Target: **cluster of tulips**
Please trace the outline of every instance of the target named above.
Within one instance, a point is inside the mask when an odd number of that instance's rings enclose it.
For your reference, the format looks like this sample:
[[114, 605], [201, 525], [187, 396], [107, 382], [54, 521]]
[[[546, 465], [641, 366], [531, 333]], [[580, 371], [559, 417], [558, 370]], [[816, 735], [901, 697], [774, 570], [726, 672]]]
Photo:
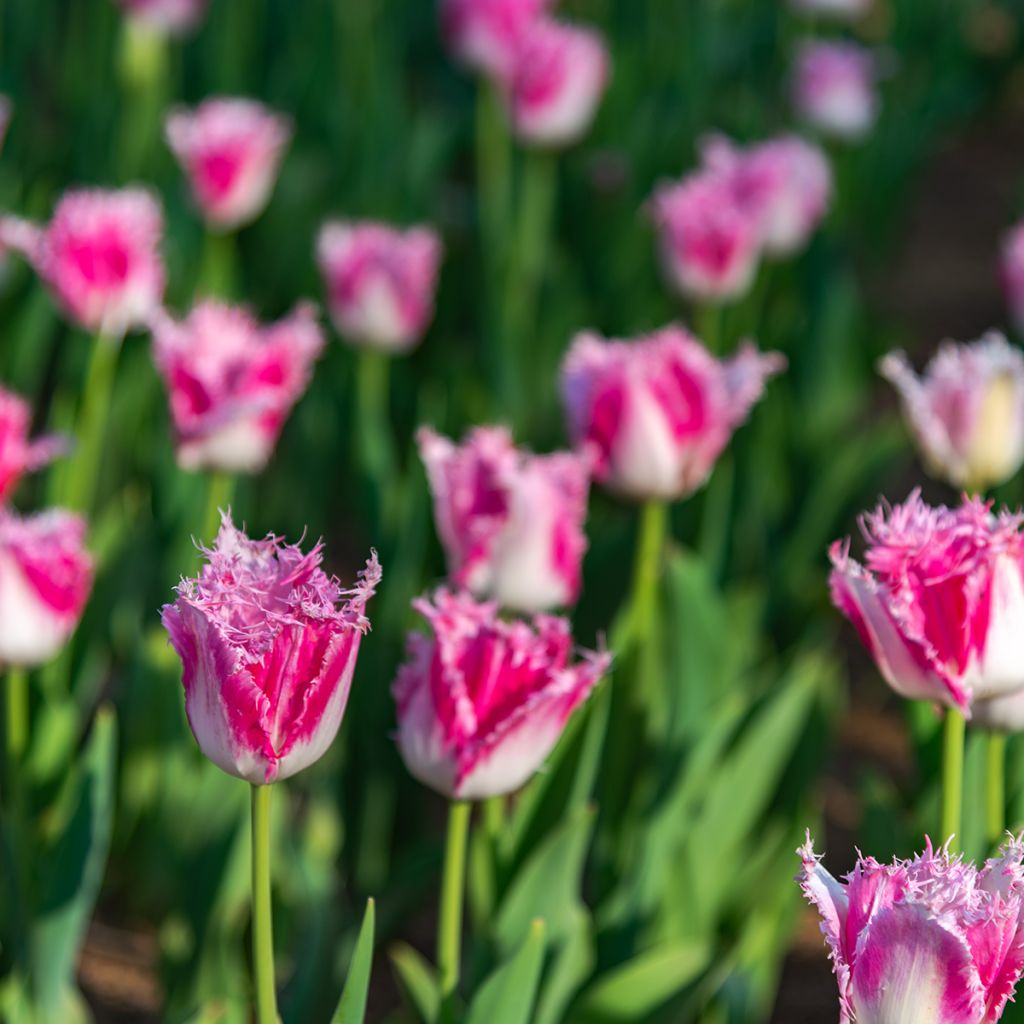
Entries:
[[[762, 260], [781, 260], [804, 248], [829, 210], [834, 186], [829, 158], [818, 143], [791, 131], [750, 146], [709, 135], [694, 171], [658, 186], [647, 204], [666, 281], [690, 306], [700, 337], [676, 322], [629, 340], [581, 331], [569, 342], [559, 384], [571, 448], [541, 455], [524, 449], [506, 425], [478, 425], [459, 442], [423, 425], [416, 436], [448, 565], [448, 579], [412, 605], [424, 620], [393, 683], [398, 748], [410, 774], [451, 802], [436, 937], [442, 1023], [458, 1019], [467, 837], [474, 803], [514, 794], [542, 767], [574, 714], [608, 675], [614, 655], [627, 666], [640, 649], [665, 544], [666, 506], [696, 492], [786, 359], [744, 340], [728, 355], [717, 309], [752, 292]], [[304, 550], [275, 535], [253, 540], [231, 518], [232, 479], [264, 470], [326, 344], [316, 305], [306, 300], [273, 324], [233, 301], [232, 233], [260, 216], [271, 196], [294, 125], [253, 99], [216, 97], [166, 114], [165, 134], [209, 235], [202, 294], [183, 317], [165, 309], [161, 203], [145, 188], [70, 190], [42, 226], [12, 215], [0, 221], [3, 248], [24, 255], [70, 321], [96, 335], [73, 450], [55, 493], [69, 508], [23, 517], [5, 505], [0, 512], [0, 660], [8, 672], [8, 751], [16, 772], [28, 729], [24, 671], [57, 657], [83, 612], [93, 578], [84, 518], [95, 506], [119, 350], [126, 332], [149, 331], [154, 367], [166, 387], [178, 466], [210, 474], [200, 570], [182, 580], [161, 619], [181, 664], [187, 718], [201, 751], [222, 770], [252, 785], [253, 995], [259, 1024], [277, 1021], [270, 911], [269, 804], [272, 787], [319, 760], [339, 733], [382, 569], [374, 552], [350, 587], [323, 571], [321, 543]], [[999, 1019], [1024, 968], [1024, 844], [1015, 839], [980, 869], [957, 856], [965, 720], [990, 732], [991, 840], [1004, 833], [1003, 736], [1024, 726], [1024, 516], [995, 511], [985, 492], [1014, 474], [1024, 460], [1024, 356], [994, 332], [973, 345], [946, 345], [920, 378], [900, 352], [886, 357], [880, 372], [896, 386], [927, 469], [965, 493], [957, 507], [928, 507], [917, 493], [862, 517], [867, 553], [856, 562], [848, 539], [832, 546], [832, 595], [898, 694], [945, 708], [942, 847], [887, 865], [862, 857], [844, 885], [824, 872], [809, 840], [800, 852], [802, 889], [820, 913], [837, 974], [843, 1022], [983, 1024]], [[556, 18], [546, 0], [441, 0], [440, 27], [453, 56], [481, 77], [520, 143], [543, 151], [568, 146], [587, 133], [611, 73], [609, 52], [595, 30]], [[431, 324], [444, 249], [438, 230], [332, 219], [312, 243], [333, 325], [345, 341], [388, 358], [419, 345]], [[578, 650], [564, 614], [579, 598], [590, 483], [643, 505], [634, 589], [612, 649]], [[877, 62], [852, 42], [802, 42], [792, 73], [797, 117], [820, 133], [852, 141], [868, 133], [877, 111]], [[30, 439], [28, 404], [0, 391], [0, 497], [5, 503], [24, 473], [42, 468], [69, 446], [60, 438]], [[121, 0], [127, 16], [146, 32], [180, 33], [199, 27], [204, 0]], [[1024, 226], [1006, 241], [1004, 275], [1016, 317], [1024, 321]], [[861, 0], [793, 0], [800, 11], [853, 18], [865, 12]]]

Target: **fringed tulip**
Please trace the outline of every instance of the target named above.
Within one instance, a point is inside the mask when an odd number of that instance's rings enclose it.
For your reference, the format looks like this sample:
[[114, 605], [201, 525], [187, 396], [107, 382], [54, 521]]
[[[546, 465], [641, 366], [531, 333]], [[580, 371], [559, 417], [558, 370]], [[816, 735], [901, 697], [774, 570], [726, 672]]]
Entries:
[[562, 392], [573, 443], [593, 456], [595, 478], [617, 492], [639, 499], [684, 497], [703, 485], [733, 432], [761, 395], [765, 380], [785, 368], [785, 358], [777, 353], [762, 354], [747, 343], [731, 358], [720, 362], [681, 327], [673, 326], [634, 341], [606, 340], [588, 332], [577, 335], [564, 362], [562, 372]]
[[164, 33], [176, 35], [184, 34], [195, 26], [205, 16], [208, 0], [117, 0], [118, 4], [124, 9], [127, 15], [153, 29]]
[[7, 244], [24, 252], [68, 315], [83, 328], [117, 338], [129, 329], [144, 325], [161, 304], [166, 275], [160, 253], [163, 219], [159, 201], [146, 190], [131, 188], [115, 191], [95, 189], [68, 191], [60, 200], [49, 223], [42, 231], [22, 221], [7, 221], [3, 235]]
[[975, 343], [960, 345], [946, 342], [918, 378], [902, 351], [891, 353], [880, 364], [881, 373], [897, 387], [902, 400], [904, 415], [930, 472], [956, 487], [982, 491], [1015, 475], [1024, 460], [1024, 355], [996, 332], [991, 332]]
[[448, 47], [461, 62], [472, 70], [503, 79], [512, 67], [521, 37], [534, 21], [553, 5], [553, 0], [441, 0], [440, 9], [442, 34]]
[[842, 139], [855, 140], [867, 135], [876, 120], [878, 103], [875, 87], [877, 76], [875, 60], [870, 51], [853, 43], [824, 41], [812, 41], [804, 44], [798, 53], [792, 82], [794, 104], [800, 117], [822, 132]]
[[803, 864], [798, 880], [805, 896], [818, 912], [839, 987], [840, 1024], [993, 1024], [1001, 1018], [1024, 968], [1024, 846], [1020, 839], [1008, 841], [998, 855], [980, 868], [949, 853], [947, 846], [934, 851], [929, 840], [924, 851], [912, 859], [883, 864], [870, 857], [859, 856], [855, 867], [841, 883], [824, 870], [809, 838], [798, 852]]
[[1010, 230], [1003, 242], [1001, 254], [1001, 269], [1003, 285], [1013, 322], [1019, 332], [1024, 333], [1024, 220]]
[[433, 494], [436, 526], [448, 556], [451, 581], [481, 597], [489, 597], [516, 611], [535, 612], [573, 603], [579, 595], [582, 558], [587, 545], [584, 533], [589, 479], [586, 459], [566, 451], [542, 457], [514, 447], [509, 431], [496, 427], [477, 427], [460, 446], [424, 427], [417, 437]]
[[537, 20], [522, 35], [507, 82], [508, 101], [515, 131], [523, 142], [540, 146], [563, 146], [575, 142], [585, 134], [592, 122], [609, 78], [609, 59], [606, 47], [599, 33], [593, 30], [542, 18]]
[[346, 591], [320, 568], [322, 549], [318, 544], [308, 554], [272, 535], [255, 542], [235, 527], [225, 513], [214, 547], [204, 551], [207, 561], [197, 578], [184, 579], [177, 589], [177, 599], [162, 609], [162, 620], [174, 649], [182, 661], [187, 717], [201, 751], [225, 772], [258, 785], [285, 779], [320, 759], [334, 740], [344, 715], [361, 638], [370, 626], [364, 610], [382, 574], [375, 554], [367, 563], [354, 589]]
[[18, 395], [0, 387], [0, 502], [6, 502], [24, 474], [42, 468], [65, 450], [66, 443], [63, 438], [51, 436], [30, 441], [28, 437], [31, 419], [31, 412], [28, 403]]
[[413, 604], [430, 625], [434, 636], [410, 635], [407, 662], [399, 671], [392, 690], [397, 704], [399, 749], [410, 772], [423, 783], [455, 800], [479, 800], [512, 792], [522, 786], [541, 765], [558, 740], [572, 711], [583, 702], [610, 664], [609, 655], [583, 651], [582, 661], [572, 662], [573, 642], [566, 619], [540, 615], [531, 623], [500, 619], [496, 603], [478, 603], [467, 595], [454, 595], [442, 589], [431, 600], [421, 599]]
[[62, 510], [53, 510], [22, 518], [7, 508], [0, 511], [0, 664], [30, 667], [45, 663], [59, 653], [78, 623], [91, 589], [94, 563], [84, 546], [86, 527], [82, 518]]
[[328, 222], [321, 230], [317, 245], [317, 257], [326, 286], [330, 311], [338, 331], [350, 342], [393, 353], [407, 351], [419, 342], [433, 317], [435, 292], [442, 249], [437, 233], [427, 227], [417, 227], [405, 230], [373, 222]]
[[167, 387], [177, 441], [177, 457], [182, 468], [254, 473], [263, 468], [271, 455], [286, 418], [309, 383], [312, 365], [323, 349], [324, 339], [312, 304], [301, 304], [286, 318], [264, 327], [245, 309], [210, 301], [198, 304], [184, 321], [176, 322], [162, 315], [154, 325], [154, 359]]
[[958, 508], [929, 507], [915, 490], [903, 505], [883, 505], [860, 519], [867, 546], [864, 566], [849, 557], [850, 539], [835, 542], [829, 551], [833, 567], [830, 579], [833, 603], [851, 621], [888, 684], [903, 697], [930, 701], [969, 713], [970, 699], [998, 696], [1024, 688], [1024, 566], [1024, 544], [1020, 515], [993, 514], [988, 504], [966, 498]]
[[778, 137], [742, 150], [721, 136], [712, 137], [704, 147], [704, 158], [709, 169], [726, 177], [740, 206], [749, 211], [759, 226], [760, 243], [767, 254], [786, 257], [804, 247], [827, 211], [832, 191], [832, 174], [827, 158], [819, 147], [795, 135]]
[[660, 186], [652, 197], [650, 211], [658, 233], [661, 263], [669, 283], [685, 297], [700, 301], [722, 301], [736, 298], [748, 290], [753, 280], [760, 253], [761, 230], [758, 220], [738, 199], [727, 176], [705, 171], [688, 176], [681, 181]]
[[291, 121], [251, 99], [216, 97], [205, 100], [194, 110], [175, 109], [167, 118], [166, 134], [170, 147], [188, 177], [194, 199], [205, 220], [216, 228], [231, 229], [251, 222], [265, 209], [275, 185], [283, 156], [292, 135]]

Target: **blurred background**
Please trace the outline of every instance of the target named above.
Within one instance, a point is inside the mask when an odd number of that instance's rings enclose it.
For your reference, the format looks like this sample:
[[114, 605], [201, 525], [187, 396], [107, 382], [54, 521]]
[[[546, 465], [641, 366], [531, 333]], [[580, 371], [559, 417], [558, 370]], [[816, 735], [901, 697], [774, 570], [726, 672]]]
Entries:
[[[878, 123], [862, 142], [829, 146], [838, 188], [827, 223], [800, 257], [778, 266], [723, 317], [724, 350], [749, 333], [790, 361], [719, 462], [707, 488], [672, 509], [673, 552], [663, 580], [664, 615], [645, 769], [625, 783], [575, 729], [512, 811], [497, 892], [470, 874], [470, 977], [486, 977], [540, 907], [550, 932], [537, 1020], [816, 1024], [836, 1018], [835, 990], [814, 915], [800, 907], [794, 850], [809, 823], [837, 875], [859, 847], [880, 858], [911, 853], [937, 817], [938, 716], [893, 698], [828, 600], [826, 547], [883, 494], [897, 501], [923, 479], [890, 389], [875, 373], [879, 356], [901, 346], [919, 366], [945, 336], [968, 340], [1008, 322], [997, 276], [1000, 235], [1024, 210], [1024, 5], [1014, 0], [876, 0], [865, 19], [839, 28], [796, 15], [782, 0], [563, 0], [560, 13], [600, 28], [611, 50], [613, 75], [593, 131], [557, 159], [555, 204], [528, 344], [528, 400], [513, 418], [518, 440], [542, 452], [567, 445], [556, 370], [575, 330], [628, 337], [692, 315], [664, 286], [644, 203], [658, 182], [695, 166], [699, 137], [714, 129], [751, 142], [794, 126], [787, 79], [798, 41], [824, 32], [875, 47], [884, 72]], [[511, 418], [494, 390], [496, 311], [485, 289], [475, 150], [480, 87], [445, 54], [433, 2], [405, 0], [214, 0], [201, 27], [155, 54], [139, 50], [110, 0], [0, 4], [0, 88], [15, 106], [0, 162], [0, 207], [42, 221], [68, 186], [148, 183], [165, 203], [169, 309], [187, 312], [202, 273], [203, 230], [161, 130], [165, 110], [215, 94], [251, 96], [293, 117], [295, 134], [267, 212], [238, 235], [235, 295], [270, 320], [304, 297], [325, 300], [313, 253], [317, 228], [331, 215], [435, 224], [445, 241], [436, 318], [421, 347], [391, 363], [388, 415], [372, 407], [355, 352], [333, 337], [265, 472], [238, 484], [232, 508], [253, 534], [324, 537], [329, 568], [348, 580], [374, 546], [385, 568], [340, 740], [317, 766], [293, 779], [275, 809], [275, 923], [284, 1021], [328, 1020], [367, 895], [378, 897], [378, 941], [369, 1020], [418, 1021], [416, 986], [432, 947], [444, 803], [408, 777], [394, 750], [390, 684], [413, 618], [408, 602], [445, 572], [412, 432], [422, 422], [459, 437], [469, 425]], [[91, 544], [100, 563], [95, 591], [68, 658], [69, 701], [35, 692], [30, 769], [43, 851], [35, 895], [43, 924], [69, 914], [80, 921], [80, 942], [49, 949], [45, 926], [36, 941], [57, 985], [78, 983], [98, 1022], [245, 1021], [248, 794], [198, 753], [184, 718], [179, 666], [158, 623], [159, 608], [197, 563], [189, 538], [201, 534], [206, 481], [176, 468], [164, 392], [144, 334], [125, 339]], [[39, 428], [71, 430], [92, 341], [63, 320], [32, 272], [12, 257], [0, 278], [0, 380], [33, 400]], [[573, 616], [577, 640], [592, 647], [608, 629], [628, 584], [637, 509], [593, 490], [583, 597]], [[111, 704], [118, 720], [116, 756], [93, 764], [83, 799], [65, 793], [69, 765], [89, 744], [97, 706]], [[980, 751], [968, 745], [965, 850], [985, 850], [979, 811]], [[1010, 741], [1012, 820], [1024, 822], [1024, 746]], [[19, 491], [19, 506], [39, 507], [50, 485], [44, 473]], [[630, 838], [611, 849], [603, 819], [613, 811]], [[1024, 486], [1014, 479], [996, 497], [1018, 505]], [[954, 494], [926, 482], [925, 497], [948, 502]], [[107, 863], [87, 859], [109, 833]]]

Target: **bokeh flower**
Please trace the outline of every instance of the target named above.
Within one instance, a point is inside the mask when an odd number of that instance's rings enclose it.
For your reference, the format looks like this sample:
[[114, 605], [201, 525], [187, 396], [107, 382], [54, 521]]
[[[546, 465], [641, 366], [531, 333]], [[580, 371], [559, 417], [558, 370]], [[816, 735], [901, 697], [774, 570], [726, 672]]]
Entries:
[[496, 603], [479, 603], [466, 594], [453, 594], [441, 588], [431, 599], [418, 599], [413, 605], [429, 623], [433, 636], [414, 633], [409, 638], [407, 663], [400, 668], [392, 689], [397, 705], [399, 749], [408, 769], [417, 779], [451, 799], [477, 800], [512, 792], [524, 784], [539, 768], [556, 743], [574, 709], [583, 702], [610, 664], [609, 655], [584, 651], [580, 661], [572, 662], [573, 643], [568, 622], [559, 617], [539, 616], [531, 623], [500, 619]]
[[194, 199], [208, 224], [223, 229], [235, 228], [253, 221], [266, 207], [277, 179], [281, 162], [292, 135], [291, 119], [270, 110], [257, 101], [244, 98], [215, 97], [204, 100], [195, 110], [176, 109], [170, 113], [166, 122], [166, 134], [169, 145], [188, 177]]
[[524, 31], [516, 48], [514, 61], [508, 74], [506, 88], [513, 126], [520, 139], [529, 144], [541, 146], [564, 146], [579, 140], [591, 125], [608, 81], [610, 64], [606, 46], [599, 33], [592, 29], [543, 18], [536, 20]]
[[426, 227], [415, 227], [404, 230], [380, 223], [331, 221], [322, 227], [317, 244], [317, 257], [327, 290], [329, 310], [339, 333], [350, 342], [393, 353], [407, 351], [420, 341], [434, 314], [434, 300], [442, 248], [436, 232]]
[[534, 21], [553, 5], [553, 0], [440, 0], [441, 31], [446, 44], [459, 61], [471, 69], [498, 78], [503, 78], [512, 66], [521, 37]]
[[730, 359], [718, 360], [683, 328], [673, 325], [633, 341], [607, 340], [587, 331], [576, 336], [562, 366], [562, 394], [574, 445], [589, 452], [594, 461], [594, 477], [614, 490], [634, 498], [682, 498], [703, 485], [732, 434], [761, 395], [765, 380], [785, 368], [785, 358], [777, 353], [761, 353], [747, 343]]
[[1008, 231], [1003, 241], [1001, 252], [1001, 276], [1013, 323], [1019, 332], [1024, 333], [1024, 220]]
[[185, 33], [197, 25], [205, 15], [209, 0], [115, 0], [128, 16], [155, 30], [169, 34], [178, 35]]
[[589, 474], [586, 459], [569, 451], [539, 456], [514, 446], [509, 430], [499, 427], [477, 427], [460, 446], [424, 427], [418, 433], [418, 443], [434, 498], [435, 522], [447, 554], [451, 581], [480, 597], [494, 598], [508, 608], [533, 613], [574, 603], [578, 596], [581, 582], [581, 561], [587, 545], [583, 528], [586, 517]]
[[1024, 968], [1024, 931], [1021, 912], [1024, 899], [1024, 844], [1018, 839], [1008, 841], [997, 857], [986, 861], [982, 868], [951, 855], [946, 846], [934, 851], [929, 840], [923, 853], [887, 865], [862, 855], [843, 882], [832, 877], [822, 866], [809, 837], [798, 853], [803, 865], [798, 880], [805, 896], [818, 912], [838, 983], [841, 1024], [921, 1024], [992, 1024], [1000, 1019]]
[[794, 10], [814, 16], [832, 17], [851, 20], [867, 14], [875, 0], [790, 0], [790, 5]]
[[262, 469], [271, 455], [286, 418], [310, 381], [313, 363], [323, 349], [324, 338], [311, 303], [299, 304], [289, 316], [268, 326], [261, 325], [246, 309], [208, 300], [198, 305], [180, 323], [161, 315], [154, 324], [153, 354], [168, 392], [177, 443], [177, 458], [183, 469], [209, 469], [251, 473]]
[[1003, 512], [997, 515], [981, 500], [965, 498], [957, 508], [927, 506], [915, 490], [902, 505], [882, 505], [860, 519], [867, 547], [863, 566], [849, 556], [850, 539], [836, 541], [829, 550], [833, 567], [830, 579], [833, 603], [851, 621], [887, 683], [903, 697], [931, 701], [969, 713], [971, 698], [988, 698], [1024, 688], [1024, 571], [1024, 538], [1021, 534], [1022, 515]]
[[792, 83], [793, 100], [798, 115], [818, 130], [841, 139], [854, 140], [861, 138], [869, 132], [877, 117], [878, 103], [876, 92], [877, 69], [874, 57], [870, 51], [854, 43], [833, 41], [808, 41], [803, 44], [797, 54]]
[[657, 231], [662, 268], [670, 284], [685, 297], [700, 301], [723, 301], [737, 298], [748, 290], [753, 280], [761, 250], [761, 229], [758, 219], [738, 198], [728, 177], [711, 171], [702, 171], [658, 187], [650, 202], [650, 212]]
[[320, 568], [323, 548], [318, 544], [308, 554], [274, 536], [254, 541], [234, 527], [229, 514], [224, 514], [218, 535], [197, 578], [184, 579], [178, 587], [176, 600], [162, 609], [162, 620], [183, 666], [183, 682], [189, 722], [201, 751], [224, 771], [255, 784], [267, 784], [289, 777], [319, 759], [333, 742], [343, 718], [362, 635], [370, 628], [364, 609], [382, 575], [376, 557], [372, 555], [354, 588], [346, 591]]
[[918, 378], [902, 351], [890, 353], [880, 363], [880, 372], [899, 389], [904, 415], [930, 473], [959, 488], [963, 487], [982, 492], [1015, 474], [1024, 460], [1024, 355], [997, 332], [990, 332], [977, 342], [966, 344], [945, 343]]
[[50, 436], [29, 440], [31, 413], [28, 403], [19, 395], [0, 387], [0, 502], [6, 502], [24, 474], [42, 468], [65, 450], [66, 442], [63, 437]]
[[50, 510], [23, 518], [6, 507], [0, 511], [0, 664], [30, 667], [42, 664], [57, 655], [78, 624], [91, 589], [94, 563], [84, 545], [86, 526], [82, 518], [63, 510]]

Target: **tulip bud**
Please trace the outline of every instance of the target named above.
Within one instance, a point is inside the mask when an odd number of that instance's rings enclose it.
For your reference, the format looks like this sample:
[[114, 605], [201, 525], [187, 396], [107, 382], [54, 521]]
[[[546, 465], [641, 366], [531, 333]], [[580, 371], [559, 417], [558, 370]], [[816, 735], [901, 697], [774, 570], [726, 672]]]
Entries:
[[793, 80], [793, 100], [798, 115], [818, 130], [841, 139], [855, 140], [867, 135], [876, 120], [878, 103], [875, 88], [877, 69], [871, 52], [853, 43], [839, 42], [812, 41], [804, 43], [797, 56]]
[[441, 254], [441, 242], [432, 228], [419, 227], [403, 230], [372, 222], [328, 222], [321, 230], [317, 245], [318, 262], [326, 284], [330, 312], [338, 331], [350, 342], [393, 353], [408, 351], [419, 342], [433, 317], [435, 292]]
[[583, 526], [586, 517], [589, 480], [586, 460], [567, 451], [541, 457], [514, 447], [508, 430], [496, 427], [479, 427], [459, 446], [423, 427], [417, 437], [433, 495], [437, 528], [446, 549], [451, 580], [480, 597], [490, 597], [517, 611], [534, 612], [574, 603], [579, 595], [582, 557], [587, 546]]
[[930, 473], [956, 486], [982, 492], [1015, 474], [1024, 460], [1024, 356], [996, 332], [990, 332], [979, 341], [963, 345], [945, 343], [918, 378], [902, 352], [889, 353], [880, 364], [880, 373], [894, 384], [900, 393], [905, 417]]
[[207, 469], [248, 473], [259, 472], [269, 459], [288, 414], [309, 383], [313, 363], [323, 349], [324, 339], [312, 304], [300, 304], [288, 317], [268, 326], [261, 326], [246, 309], [209, 301], [197, 305], [181, 323], [160, 316], [154, 324], [153, 355], [167, 388], [177, 441], [178, 463], [187, 470]]
[[50, 436], [30, 441], [28, 437], [31, 417], [30, 409], [26, 401], [14, 393], [0, 387], [0, 502], [6, 502], [25, 473], [40, 469], [64, 451], [66, 443], [62, 437]]
[[521, 787], [542, 764], [558, 740], [571, 713], [582, 703], [610, 665], [609, 655], [583, 651], [583, 660], [572, 664], [572, 638], [567, 620], [540, 615], [531, 623], [500, 619], [496, 604], [479, 604], [466, 595], [453, 595], [442, 589], [430, 600], [424, 598], [413, 603], [432, 628], [433, 636], [410, 635], [407, 662], [399, 671], [392, 689], [397, 704], [399, 749], [409, 771], [422, 782], [453, 800], [478, 800], [509, 793]]
[[693, 337], [677, 325], [633, 341], [609, 341], [589, 332], [576, 335], [562, 367], [562, 393], [574, 444], [593, 455], [595, 479], [629, 497], [678, 499], [692, 493], [704, 483], [735, 428], [743, 421], [762, 392], [765, 379], [783, 370], [786, 360], [778, 353], [761, 354], [748, 343], [731, 359], [718, 361]]
[[533, 22], [552, 6], [554, 0], [440, 0], [441, 28], [446, 44], [458, 60], [471, 69], [499, 79], [506, 77], [514, 61], [520, 38]]
[[182, 580], [175, 601], [162, 609], [162, 622], [183, 665], [183, 681], [188, 720], [201, 751], [224, 771], [255, 784], [267, 784], [289, 777], [318, 760], [334, 740], [344, 715], [361, 638], [370, 626], [363, 612], [382, 575], [374, 554], [352, 590], [345, 591], [321, 570], [322, 548], [318, 544], [308, 554], [272, 535], [261, 541], [250, 540], [225, 513], [214, 547], [204, 551], [207, 561], [196, 578]]
[[28, 667], [41, 665], [57, 655], [77, 626], [92, 586], [93, 562], [84, 545], [86, 525], [79, 516], [57, 509], [22, 518], [7, 508], [0, 511], [0, 663]]

